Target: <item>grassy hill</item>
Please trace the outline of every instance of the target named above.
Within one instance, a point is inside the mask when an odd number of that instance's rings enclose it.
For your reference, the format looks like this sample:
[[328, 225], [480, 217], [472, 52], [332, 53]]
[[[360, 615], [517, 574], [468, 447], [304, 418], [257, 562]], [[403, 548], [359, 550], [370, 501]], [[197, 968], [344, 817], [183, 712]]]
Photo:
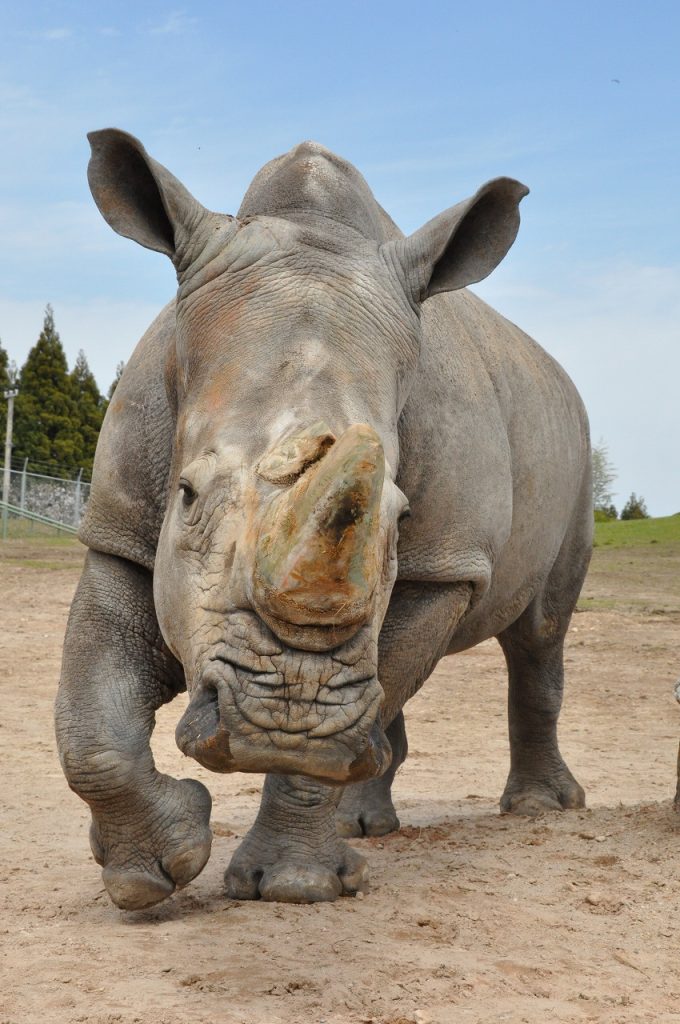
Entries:
[[[590, 568], [578, 606], [578, 611], [612, 610], [630, 613], [677, 615], [680, 623], [680, 513], [673, 516], [654, 519], [597, 523], [595, 527], [595, 545]], [[81, 569], [85, 550], [74, 537], [59, 535], [35, 524], [10, 523], [10, 540], [0, 542], [0, 576], [12, 566], [27, 569]]]
[[632, 547], [649, 544], [657, 544], [680, 545], [680, 513], [671, 516], [638, 520], [621, 521], [617, 520], [595, 524], [595, 547], [610, 546], [617, 548]]
[[589, 573], [584, 586], [578, 608], [582, 611], [610, 609], [643, 614], [680, 615], [680, 513], [672, 516], [644, 520], [614, 521], [595, 524], [595, 545]]

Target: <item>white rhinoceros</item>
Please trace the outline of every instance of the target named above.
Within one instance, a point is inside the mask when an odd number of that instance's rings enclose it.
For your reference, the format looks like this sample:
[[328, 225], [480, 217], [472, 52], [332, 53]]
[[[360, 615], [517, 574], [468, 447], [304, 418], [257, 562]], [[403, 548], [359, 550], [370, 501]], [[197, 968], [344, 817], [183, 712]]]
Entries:
[[179, 748], [213, 771], [267, 773], [261, 810], [226, 871], [227, 890], [233, 897], [297, 901], [328, 900], [366, 887], [366, 862], [337, 835], [378, 834], [398, 826], [390, 794], [393, 775], [407, 753], [402, 708], [444, 656], [497, 636], [508, 663], [511, 768], [500, 806], [517, 813], [582, 806], [585, 797], [560, 755], [555, 734], [563, 687], [563, 640], [589, 562], [592, 523], [588, 425], [581, 401], [563, 370], [534, 342], [464, 289], [492, 272], [515, 240], [524, 185], [498, 177], [406, 238], [400, 234], [354, 167], [315, 143], [303, 143], [258, 172], [236, 217], [209, 212], [126, 132], [107, 130], [93, 133], [89, 181], [99, 209], [114, 230], [172, 258], [180, 289], [139, 343], [111, 401], [98, 446], [91, 497], [80, 536], [90, 549], [69, 620], [57, 709], [58, 743], [67, 779], [92, 810], [91, 844], [110, 896], [121, 908], [143, 908], [164, 898], [199, 874], [210, 853], [210, 797], [203, 784], [158, 773], [148, 744], [156, 709], [186, 688], [190, 701], [176, 731]]

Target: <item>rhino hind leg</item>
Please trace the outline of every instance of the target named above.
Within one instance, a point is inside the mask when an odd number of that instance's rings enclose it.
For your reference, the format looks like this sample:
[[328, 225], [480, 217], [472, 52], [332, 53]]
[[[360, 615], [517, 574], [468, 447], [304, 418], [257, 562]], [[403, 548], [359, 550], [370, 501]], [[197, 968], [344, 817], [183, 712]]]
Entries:
[[379, 836], [398, 830], [400, 823], [392, 799], [391, 789], [397, 771], [406, 759], [408, 748], [403, 712], [399, 712], [386, 731], [392, 750], [392, 761], [389, 769], [379, 778], [353, 784], [345, 787], [339, 802], [336, 817], [336, 823], [338, 834], [344, 837]]
[[561, 642], [548, 650], [541, 650], [538, 656], [512, 643], [505, 635], [501, 641], [508, 666], [510, 684], [509, 705], [509, 720], [511, 768], [500, 803], [502, 812], [536, 816], [547, 810], [559, 810], [585, 807], [585, 794], [562, 758], [557, 741], [557, 724], [563, 689], [563, 655]]
[[61, 759], [70, 787], [89, 804], [92, 815], [90, 842], [95, 860], [103, 867], [102, 878], [112, 901], [122, 909], [135, 910], [152, 906], [189, 882], [202, 870], [210, 854], [210, 795], [202, 783], [189, 779], [177, 780], [156, 771], [149, 743], [156, 709], [174, 697], [184, 686], [183, 672], [163, 643], [155, 616], [150, 575], [140, 567], [111, 556], [90, 552], [73, 604], [67, 632], [56, 712], [57, 739]]
[[365, 859], [341, 840], [336, 833], [335, 812], [340, 790], [301, 776], [270, 775], [266, 777], [260, 808], [255, 822], [234, 854], [225, 873], [226, 894], [233, 899], [255, 899], [293, 903], [309, 903], [331, 901], [342, 895], [353, 895], [368, 888], [368, 877]]
[[535, 816], [545, 811], [585, 807], [585, 794], [562, 758], [557, 741], [557, 724], [562, 702], [564, 677], [563, 650], [565, 637], [587, 569], [590, 556], [589, 533], [592, 515], [589, 503], [580, 520], [581, 526], [569, 532], [545, 586], [519, 618], [498, 637], [507, 663], [509, 679], [508, 707], [511, 768], [501, 802], [502, 812]]

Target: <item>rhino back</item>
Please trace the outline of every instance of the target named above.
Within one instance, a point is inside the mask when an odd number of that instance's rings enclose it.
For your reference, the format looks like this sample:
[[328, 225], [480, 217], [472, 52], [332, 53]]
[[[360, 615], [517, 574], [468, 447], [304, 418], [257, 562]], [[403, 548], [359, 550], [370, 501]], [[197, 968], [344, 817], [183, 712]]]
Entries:
[[126, 558], [153, 570], [157, 542], [165, 511], [167, 483], [172, 451], [174, 427], [173, 417], [167, 395], [166, 376], [172, 377], [175, 355], [175, 301], [164, 308], [143, 336], [126, 366], [107, 411], [97, 447], [90, 497], [79, 535], [84, 544], [96, 550]]
[[534, 341], [468, 291], [432, 297], [423, 307], [424, 336], [418, 373], [401, 417], [399, 484], [409, 498], [413, 515], [402, 528], [399, 546], [399, 575], [404, 579], [447, 582], [475, 579], [478, 603], [463, 625], [472, 643], [514, 619], [540, 587], [554, 563], [589, 478], [589, 443], [587, 417], [578, 393], [564, 370]]

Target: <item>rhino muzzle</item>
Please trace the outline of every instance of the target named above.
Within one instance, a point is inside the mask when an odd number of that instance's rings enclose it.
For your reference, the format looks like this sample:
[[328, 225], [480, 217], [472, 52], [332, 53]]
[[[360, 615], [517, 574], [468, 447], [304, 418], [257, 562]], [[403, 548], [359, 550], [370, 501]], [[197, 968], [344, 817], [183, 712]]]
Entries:
[[369, 425], [356, 424], [348, 428], [336, 442], [288, 488], [274, 498], [264, 515], [256, 545], [251, 595], [254, 610], [277, 636], [292, 646], [313, 651], [329, 650], [350, 639], [371, 617], [384, 554], [379, 548], [380, 509], [385, 469], [384, 453], [379, 437]]
[[[268, 672], [248, 670], [222, 656], [213, 658], [203, 672], [176, 730], [176, 743], [182, 751], [212, 771], [227, 773], [236, 771], [304, 774], [327, 782], [344, 784], [382, 775], [391, 762], [391, 749], [377, 715], [383, 698], [382, 688], [364, 659], [350, 650], [347, 664], [338, 668], [337, 660], [319, 653], [292, 652], [282, 652], [278, 670]], [[288, 665], [295, 682], [289, 681], [282, 665]], [[310, 676], [305, 681], [305, 666]]]

